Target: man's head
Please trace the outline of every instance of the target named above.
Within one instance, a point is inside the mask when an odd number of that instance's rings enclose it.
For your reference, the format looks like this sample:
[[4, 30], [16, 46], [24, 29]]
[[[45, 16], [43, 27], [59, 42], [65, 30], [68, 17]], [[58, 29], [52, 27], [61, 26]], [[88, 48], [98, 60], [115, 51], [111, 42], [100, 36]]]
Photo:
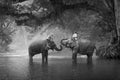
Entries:
[[53, 41], [53, 35], [49, 35], [48, 39], [51, 41]]
[[73, 33], [77, 34], [79, 33], [75, 32]]

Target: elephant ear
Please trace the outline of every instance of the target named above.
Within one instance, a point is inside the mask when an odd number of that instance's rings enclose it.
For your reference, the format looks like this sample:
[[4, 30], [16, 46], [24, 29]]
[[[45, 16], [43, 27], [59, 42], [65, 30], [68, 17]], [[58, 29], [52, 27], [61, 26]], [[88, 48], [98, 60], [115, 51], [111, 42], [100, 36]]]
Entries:
[[54, 42], [54, 41], [47, 40], [47, 50], [52, 49], [50, 50], [54, 50], [55, 43]]
[[50, 44], [49, 40], [47, 40], [46, 47], [47, 50], [51, 49], [50, 48]]
[[74, 42], [70, 43], [71, 47], [75, 47], [76, 45], [77, 44], [73, 41]]
[[47, 43], [46, 48], [48, 51], [50, 48], [50, 47]]

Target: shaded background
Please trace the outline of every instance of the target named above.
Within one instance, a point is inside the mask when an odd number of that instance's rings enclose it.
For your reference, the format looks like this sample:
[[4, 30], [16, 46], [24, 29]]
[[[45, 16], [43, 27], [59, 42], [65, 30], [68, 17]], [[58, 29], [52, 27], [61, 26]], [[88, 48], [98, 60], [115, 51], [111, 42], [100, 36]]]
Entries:
[[[103, 45], [101, 44], [102, 42], [105, 46], [105, 42], [107, 45], [107, 39], [109, 40], [110, 36], [108, 32], [108, 34], [106, 34], [108, 38], [104, 37], [106, 38], [101, 40], [103, 41], [100, 42], [101, 39], [99, 38], [99, 35], [103, 34], [102, 33], [102, 32], [101, 28], [98, 28], [94, 25], [96, 25], [96, 21], [100, 20], [99, 15], [93, 11], [89, 11], [82, 9], [81, 9], [78, 14], [78, 10], [76, 10], [77, 12], [76, 14], [74, 9], [74, 11], [72, 10], [65, 11], [63, 15], [62, 14], [62, 18], [63, 20], [65, 25], [63, 26], [62, 26], [58, 24], [51, 24], [53, 23], [44, 24], [40, 26], [39, 25], [35, 31], [34, 28], [27, 26], [19, 26], [15, 25], [15, 23], [11, 24], [16, 28], [16, 30], [12, 36], [12, 41], [9, 45], [10, 49], [14, 50], [12, 51], [14, 52], [8, 54], [13, 54], [26, 55], [27, 53], [27, 49], [30, 43], [34, 41], [42, 39], [46, 39], [49, 35], [53, 34], [54, 36], [54, 40], [57, 45], [61, 44], [60, 43], [60, 40], [64, 38], [71, 38], [72, 35], [74, 31], [77, 31], [79, 34], [79, 38], [82, 39], [88, 39], [92, 41], [94, 41], [101, 45], [97, 45], [99, 46]], [[66, 50], [69, 52], [64, 52], [62, 51], [60, 55], [67, 55], [71, 54], [69, 50], [69, 49]], [[98, 43], [99, 41], [100, 43]]]
[[[94, 42], [96, 42], [96, 47], [98, 48], [101, 46], [108, 46], [113, 43], [115, 44], [118, 38], [119, 34], [118, 23], [116, 22], [120, 20], [115, 17], [119, 17], [118, 13], [119, 13], [119, 1], [115, 0], [97, 0], [99, 1], [93, 0], [94, 1], [88, 0], [59, 0], [61, 1], [53, 0], [10, 0], [12, 1], [6, 0], [1, 0], [0, 3], [0, 11], [1, 9], [0, 18], [1, 21], [0, 26], [1, 30], [0, 31], [0, 41], [1, 47], [0, 45], [1, 53], [5, 54], [2, 52], [7, 52], [7, 54], [15, 54], [26, 55], [28, 54], [27, 49], [30, 43], [36, 40], [42, 39], [46, 39], [50, 34], [54, 34], [54, 37], [55, 43], [59, 45], [60, 40], [64, 38], [70, 38], [74, 31], [77, 31], [79, 34], [79, 38], [85, 40], [83, 39], [88, 39]], [[60, 52], [65, 54], [63, 55], [68, 55], [69, 53]], [[114, 10], [117, 9], [117, 11]], [[112, 39], [116, 38], [115, 39], [115, 40]]]

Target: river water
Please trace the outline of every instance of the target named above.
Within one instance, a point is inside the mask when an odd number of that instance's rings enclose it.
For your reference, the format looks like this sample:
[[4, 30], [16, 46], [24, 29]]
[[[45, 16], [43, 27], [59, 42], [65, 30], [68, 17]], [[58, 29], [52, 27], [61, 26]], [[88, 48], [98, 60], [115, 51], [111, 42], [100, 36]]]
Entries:
[[69, 57], [70, 58], [49, 58], [49, 60], [48, 64], [42, 64], [41, 59], [39, 58], [34, 58], [34, 59], [33, 63], [29, 63], [29, 59], [27, 57], [17, 56], [18, 57], [12, 56], [14, 57], [10, 56], [7, 57], [3, 56], [5, 57], [0, 57], [0, 80], [120, 80], [120, 61], [118, 60], [106, 60], [95, 58], [93, 58], [93, 64], [87, 64], [86, 59], [87, 58], [79, 58], [77, 64], [73, 64], [72, 61], [73, 60]]

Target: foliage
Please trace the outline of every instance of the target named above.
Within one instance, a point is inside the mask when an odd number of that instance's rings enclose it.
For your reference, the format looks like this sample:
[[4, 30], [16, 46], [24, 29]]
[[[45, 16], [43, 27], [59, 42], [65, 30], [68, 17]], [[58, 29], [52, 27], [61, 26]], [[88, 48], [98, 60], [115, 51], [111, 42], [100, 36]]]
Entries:
[[99, 47], [99, 48], [96, 53], [97, 55], [103, 58], [112, 59], [120, 59], [120, 53], [119, 55], [120, 49], [120, 48], [118, 44], [116, 45], [111, 45], [103, 46]]
[[[24, 2], [22, 2], [19, 0], [21, 2], [17, 2], [17, 0], [11, 0], [13, 1], [8, 1], [8, 3], [6, 4], [3, 2], [4, 3], [3, 7], [7, 7], [1, 12], [6, 12], [9, 14], [7, 15], [15, 16], [16, 18], [16, 23], [17, 21], [18, 25], [20, 25], [24, 23], [24, 24], [32, 26], [28, 23], [39, 25], [48, 21], [54, 20], [55, 22], [57, 18], [58, 19], [62, 22], [63, 19], [61, 19], [61, 15], [67, 10], [73, 10], [81, 8], [84, 8], [88, 10], [92, 10], [95, 11], [100, 14], [103, 18], [103, 22], [99, 23], [100, 24], [105, 24], [109, 25], [110, 28], [113, 27], [115, 21], [114, 20], [113, 7], [111, 3], [112, 3], [111, 0], [91, 0], [93, 1], [89, 0], [58, 0], [60, 1], [56, 0], [30, 0], [34, 2], [28, 3], [30, 1], [26, 1], [22, 0]], [[9, 8], [9, 10], [6, 9]]]
[[[91, 33], [91, 39], [95, 37], [96, 36], [102, 39], [104, 38], [104, 40], [106, 39], [110, 39], [110, 37], [107, 37], [111, 35], [111, 37], [110, 44], [111, 42], [113, 43], [111, 48], [109, 45], [102, 47], [100, 47], [98, 51], [99, 51], [101, 57], [102, 56], [113, 57], [114, 55], [116, 56], [119, 49], [115, 50], [117, 49], [115, 48], [119, 46], [117, 44], [116, 47], [113, 47], [117, 40], [116, 39], [118, 38], [116, 22], [115, 11], [115, 7], [114, 0], [1, 0], [0, 3], [0, 15], [9, 15], [13, 17], [18, 25], [22, 25], [22, 24], [30, 26], [31, 28], [35, 28], [32, 30], [36, 30], [38, 29], [38, 25], [42, 26], [42, 24], [47, 23], [53, 22], [62, 25], [62, 27], [60, 28], [67, 29], [71, 29], [69, 30], [73, 31], [73, 29], [80, 31], [85, 31], [77, 28], [84, 27], [89, 29], [85, 29], [88, 33], [91, 26], [93, 29]], [[84, 17], [82, 13], [83, 18], [82, 16], [81, 18], [81, 10], [86, 10], [86, 14], [85, 15], [90, 17], [85, 17]], [[87, 11], [92, 11], [95, 13], [97, 13], [97, 16], [96, 16], [89, 15], [90, 12]], [[4, 27], [1, 27], [1, 31], [2, 29]], [[112, 38], [116, 38], [115, 40]], [[4, 33], [5, 35], [5, 32], [1, 32]], [[0, 25], [3, 26], [3, 25], [4, 24]], [[31, 2], [28, 1], [33, 1]], [[89, 21], [94, 21], [92, 22]], [[97, 36], [96, 34], [97, 32]], [[92, 19], [91, 17], [92, 16]], [[110, 33], [112, 34], [109, 34]]]
[[9, 19], [7, 18], [9, 17], [4, 17], [6, 16], [0, 18], [1, 23], [0, 24], [0, 51], [3, 51], [8, 50], [8, 46], [12, 41], [12, 34], [13, 34], [15, 30], [12, 25], [13, 22]]

